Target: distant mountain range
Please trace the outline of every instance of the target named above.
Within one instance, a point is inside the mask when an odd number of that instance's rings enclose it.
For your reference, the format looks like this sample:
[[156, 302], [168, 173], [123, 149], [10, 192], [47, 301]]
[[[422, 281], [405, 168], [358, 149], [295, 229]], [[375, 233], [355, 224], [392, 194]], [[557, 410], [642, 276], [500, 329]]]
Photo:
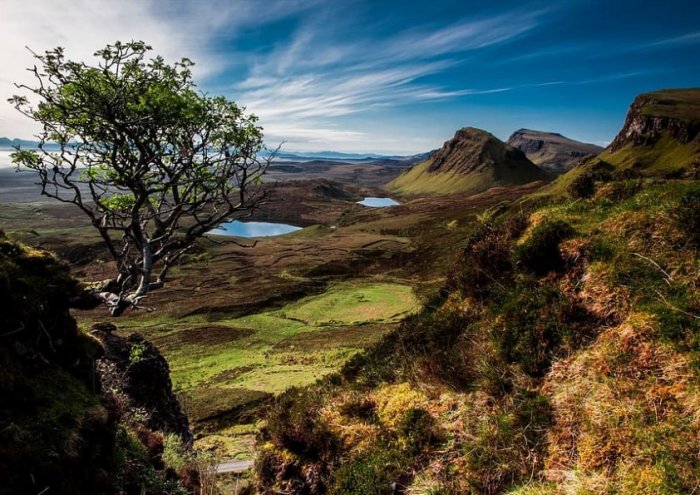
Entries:
[[[329, 161], [362, 162], [374, 162], [384, 160], [407, 161], [412, 161], [424, 159], [433, 151], [414, 155], [386, 155], [371, 153], [350, 153], [330, 151], [310, 152], [292, 152], [294, 151], [285, 152], [281, 151], [275, 154], [276, 161], [313, 161], [324, 160]], [[263, 152], [261, 156], [270, 156], [271, 152]]]
[[[428, 157], [431, 152], [414, 155], [387, 155], [372, 153], [351, 153], [331, 151], [309, 152], [280, 151], [274, 155], [276, 161], [287, 161], [304, 162], [320, 160], [356, 162], [372, 162], [380, 160], [411, 161], [419, 162]], [[0, 137], [0, 148], [11, 148], [18, 146], [29, 148], [34, 148], [38, 147], [38, 142], [36, 141], [4, 137]], [[48, 143], [44, 146], [51, 150], [60, 148], [57, 144]], [[272, 153], [269, 151], [264, 151], [259, 154], [263, 157], [269, 157]]]
[[[28, 148], [37, 148], [39, 143], [37, 141], [18, 139], [16, 138], [0, 137], [0, 148], [13, 148], [17, 146]], [[58, 145], [54, 143], [46, 143], [44, 148], [51, 150], [56, 149], [60, 149]]]

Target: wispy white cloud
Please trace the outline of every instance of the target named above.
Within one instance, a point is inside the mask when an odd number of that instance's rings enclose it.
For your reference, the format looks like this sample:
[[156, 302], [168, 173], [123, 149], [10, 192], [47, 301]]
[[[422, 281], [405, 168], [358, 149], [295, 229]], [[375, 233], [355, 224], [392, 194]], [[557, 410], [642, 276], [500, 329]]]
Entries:
[[696, 44], [700, 43], [700, 30], [682, 35], [664, 39], [648, 43], [642, 46], [642, 48], [667, 48], [688, 45]]
[[[290, 42], [257, 59], [246, 78], [232, 88], [238, 100], [259, 116], [270, 141], [294, 128], [308, 130], [308, 134], [296, 132], [288, 139], [290, 147], [309, 149], [315, 146], [318, 134], [313, 129], [325, 129], [339, 116], [379, 111], [390, 107], [483, 94], [510, 91], [509, 87], [485, 88], [450, 88], [428, 82], [429, 77], [462, 63], [472, 52], [514, 40], [536, 27], [543, 11], [525, 13], [510, 13], [488, 18], [461, 20], [445, 27], [426, 26], [413, 28], [376, 39], [354, 39], [350, 41], [328, 43], [329, 34], [322, 20], [308, 23], [300, 27]], [[378, 149], [371, 136], [365, 136], [365, 149]]]
[[[513, 88], [471, 86], [468, 80], [449, 86], [432, 82], [433, 76], [462, 64], [477, 51], [514, 41], [536, 28], [546, 12], [520, 10], [487, 17], [461, 18], [448, 25], [420, 25], [389, 33], [383, 32], [375, 36], [371, 29], [358, 30], [349, 38], [339, 37], [331, 20], [338, 18], [333, 5], [323, 0], [212, 0], [204, 2], [197, 0], [64, 0], [60, 2], [53, 0], [6, 0], [0, 19], [0, 134], [28, 138], [34, 130], [33, 124], [19, 115], [4, 101], [16, 91], [11, 83], [28, 81], [29, 76], [24, 69], [34, 63], [25, 45], [39, 52], [59, 45], [64, 46], [70, 58], [89, 60], [94, 50], [116, 40], [143, 39], [153, 46], [155, 51], [171, 61], [186, 56], [196, 61], [195, 77], [213, 92], [227, 94], [259, 116], [269, 144], [287, 140], [289, 148], [385, 149], [396, 144], [396, 138], [378, 136], [361, 129], [338, 129], [339, 118], [364, 114], [370, 119], [393, 107], [508, 91]], [[235, 42], [238, 32], [246, 32], [287, 17], [296, 17], [296, 28], [288, 39], [276, 36], [273, 45], [237, 53]], [[356, 19], [340, 19], [352, 25]], [[313, 15], [299, 15], [311, 11]]]
[[202, 79], [224, 70], [233, 58], [231, 53], [221, 54], [212, 49], [212, 43], [221, 32], [231, 36], [238, 30], [264, 24], [304, 11], [322, 0], [266, 0], [262, 9], [260, 3], [252, 0], [211, 0], [204, 2], [192, 0], [64, 0], [4, 0], [0, 12], [0, 127], [0, 135], [9, 134], [26, 138], [35, 131], [32, 123], [21, 117], [5, 100], [16, 92], [13, 83], [31, 80], [25, 69], [32, 66], [34, 61], [26, 46], [39, 53], [57, 46], [63, 46], [71, 59], [88, 60], [96, 50], [117, 40], [143, 40], [154, 47], [154, 51], [172, 62], [186, 56], [196, 61], [195, 76]]

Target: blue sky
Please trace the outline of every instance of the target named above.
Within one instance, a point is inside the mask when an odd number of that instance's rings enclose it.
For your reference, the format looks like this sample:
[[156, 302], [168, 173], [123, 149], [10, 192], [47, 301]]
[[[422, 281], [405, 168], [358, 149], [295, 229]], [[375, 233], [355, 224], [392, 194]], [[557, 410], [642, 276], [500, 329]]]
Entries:
[[171, 60], [186, 55], [197, 62], [196, 78], [201, 88], [212, 94], [225, 94], [259, 115], [269, 145], [284, 141], [286, 150], [410, 153], [437, 148], [461, 126], [479, 126], [504, 139], [520, 127], [559, 132], [576, 139], [604, 145], [614, 137], [635, 94], [660, 88], [700, 86], [700, 9], [695, 2], [671, 1], [659, 2], [615, 1], [512, 2], [353, 0], [210, 0], [126, 0], [118, 3], [104, 0], [5, 0], [0, 25], [0, 43], [6, 48], [0, 55], [0, 136], [29, 137], [34, 129], [3, 102], [13, 91], [10, 83], [26, 77], [22, 70], [32, 62], [24, 46], [40, 51], [61, 44], [71, 57], [88, 59], [91, 52], [114, 39], [143, 39]]

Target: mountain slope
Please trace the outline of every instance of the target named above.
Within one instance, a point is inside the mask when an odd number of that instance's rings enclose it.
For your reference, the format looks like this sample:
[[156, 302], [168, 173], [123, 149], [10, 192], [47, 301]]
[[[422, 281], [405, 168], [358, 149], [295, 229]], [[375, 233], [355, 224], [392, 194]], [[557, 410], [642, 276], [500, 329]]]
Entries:
[[572, 140], [560, 134], [526, 129], [520, 129], [512, 134], [508, 140], [508, 144], [524, 152], [527, 158], [544, 170], [556, 175], [561, 175], [570, 169], [584, 158], [597, 155], [602, 152], [604, 148], [591, 144]]
[[[698, 286], [700, 235], [700, 183], [691, 176], [667, 176], [663, 165], [652, 162], [638, 170], [651, 176], [631, 178], [626, 168], [609, 164], [613, 172], [597, 175], [595, 194], [572, 201], [564, 195], [483, 211], [474, 224], [464, 227], [464, 241], [440, 294], [375, 348], [351, 361], [340, 374], [306, 389], [294, 389], [281, 396], [271, 408], [261, 438], [257, 472], [261, 494], [290, 493], [361, 495], [418, 494], [558, 495], [579, 494], [692, 494], [700, 484], [700, 372], [700, 291]], [[692, 122], [693, 106], [681, 103], [659, 127], [638, 127], [649, 116], [643, 105], [626, 129], [637, 128], [610, 155], [656, 149], [664, 138], [672, 140], [661, 156], [669, 158], [698, 138], [684, 122]]]
[[414, 167], [387, 185], [388, 189], [401, 194], [449, 194], [462, 193], [475, 194], [497, 186], [505, 186], [518, 185], [545, 179], [545, 173], [527, 159], [522, 152], [504, 143], [486, 131], [469, 127], [458, 130], [453, 139], [448, 141], [426, 161]]
[[700, 483], [697, 455], [700, 444], [700, 380], [696, 369], [700, 353], [700, 292], [697, 288], [697, 234], [687, 220], [700, 214], [700, 188], [696, 182], [651, 181], [621, 200], [615, 193], [581, 201], [562, 201], [544, 206], [524, 203], [503, 214], [493, 212], [467, 236], [441, 295], [420, 314], [407, 320], [380, 345], [348, 364], [341, 374], [306, 389], [288, 391], [273, 406], [262, 434], [258, 465], [259, 487], [263, 494], [286, 493], [373, 495], [404, 493], [543, 495], [689, 493]]

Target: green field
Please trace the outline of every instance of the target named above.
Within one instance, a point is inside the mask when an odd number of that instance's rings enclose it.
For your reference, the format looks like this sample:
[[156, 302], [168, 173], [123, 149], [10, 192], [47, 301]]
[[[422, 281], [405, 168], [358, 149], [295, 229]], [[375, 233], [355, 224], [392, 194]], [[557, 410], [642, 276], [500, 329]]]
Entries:
[[350, 357], [376, 342], [401, 319], [419, 309], [420, 304], [411, 287], [397, 283], [368, 281], [340, 283], [332, 286], [324, 293], [303, 298], [279, 309], [261, 312], [237, 318], [208, 321], [200, 315], [181, 319], [175, 324], [167, 324], [159, 317], [130, 322], [133, 326], [122, 325], [124, 331], [137, 330], [157, 345], [170, 364], [173, 383], [183, 402], [188, 414], [198, 430], [207, 432], [199, 443], [201, 447], [216, 450], [217, 454], [226, 458], [249, 458], [255, 428], [249, 410], [272, 394], [277, 394], [293, 386], [305, 386], [340, 368]]

